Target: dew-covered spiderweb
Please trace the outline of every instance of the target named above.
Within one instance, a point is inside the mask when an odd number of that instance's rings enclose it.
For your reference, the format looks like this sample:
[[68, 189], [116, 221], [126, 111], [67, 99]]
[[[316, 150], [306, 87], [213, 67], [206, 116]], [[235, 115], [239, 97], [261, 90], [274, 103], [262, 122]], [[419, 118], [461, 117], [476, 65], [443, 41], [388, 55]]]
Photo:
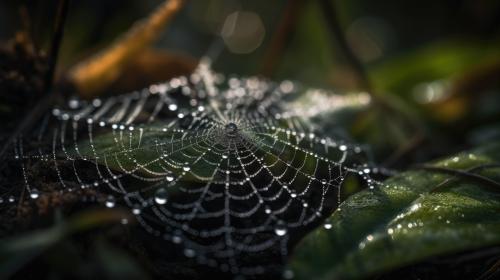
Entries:
[[[276, 83], [261, 78], [224, 76], [213, 72], [207, 63], [201, 63], [193, 75], [173, 79], [132, 93], [87, 101], [71, 99], [65, 104], [52, 109], [33, 132], [34, 144], [28, 144], [27, 134], [15, 143], [14, 156], [20, 167], [26, 196], [36, 199], [48, 192], [27, 170], [35, 164], [43, 164], [57, 183], [59, 192], [73, 192], [91, 190], [106, 194], [103, 203], [106, 207], [126, 206], [144, 230], [162, 242], [178, 247], [185, 257], [195, 259], [198, 263], [236, 274], [258, 274], [273, 266], [280, 267], [288, 254], [290, 242], [299, 238], [309, 229], [320, 224], [339, 205], [343, 181], [351, 174], [364, 179], [370, 188], [376, 184], [370, 177], [372, 170], [367, 163], [363, 148], [327, 134], [290, 105], [300, 92], [299, 85], [290, 81]], [[18, 197], [7, 195], [2, 200], [14, 202]]]

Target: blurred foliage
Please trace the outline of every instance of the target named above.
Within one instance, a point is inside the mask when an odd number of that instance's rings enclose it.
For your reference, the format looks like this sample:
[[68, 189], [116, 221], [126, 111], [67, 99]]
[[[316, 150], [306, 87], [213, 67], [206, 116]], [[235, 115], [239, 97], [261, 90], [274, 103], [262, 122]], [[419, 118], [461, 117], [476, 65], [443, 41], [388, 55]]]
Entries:
[[414, 50], [398, 55], [391, 59], [382, 62], [373, 68], [371, 72], [376, 88], [384, 92], [388, 92], [405, 96], [409, 99], [413, 97], [408, 91], [411, 91], [413, 87], [423, 82], [429, 82], [444, 79], [452, 79], [470, 70], [480, 64], [494, 60], [498, 61], [500, 58], [499, 43], [494, 41], [476, 41], [451, 39], [437, 41]]

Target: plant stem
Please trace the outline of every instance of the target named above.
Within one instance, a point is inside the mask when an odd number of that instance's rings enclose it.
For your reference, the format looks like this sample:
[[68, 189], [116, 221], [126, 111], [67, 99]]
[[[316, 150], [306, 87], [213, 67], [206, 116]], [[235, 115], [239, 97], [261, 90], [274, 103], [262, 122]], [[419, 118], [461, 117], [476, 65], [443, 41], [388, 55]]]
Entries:
[[300, 14], [305, 2], [304, 0], [291, 0], [287, 1], [285, 9], [282, 14], [280, 21], [274, 31], [269, 46], [266, 50], [264, 57], [264, 61], [259, 72], [268, 77], [273, 73], [279, 61], [282, 57], [284, 51], [296, 28]]
[[64, 26], [67, 14], [69, 0], [60, 0], [59, 2], [54, 32], [49, 53], [48, 69], [45, 76], [42, 93], [37, 104], [21, 122], [7, 140], [0, 151], [0, 160], [2, 160], [10, 146], [23, 132], [31, 128], [39, 118], [50, 106], [55, 98], [53, 94], [50, 93], [52, 89], [54, 73], [58, 54], [63, 35]]
[[[416, 168], [419, 169], [430, 171], [443, 173], [447, 174], [461, 177], [467, 179], [473, 180], [481, 183], [485, 186], [490, 187], [492, 191], [499, 192], [500, 190], [500, 183], [493, 180], [489, 178], [473, 173], [472, 173], [467, 170], [461, 170], [442, 167], [434, 166], [423, 165]], [[498, 167], [497, 163], [490, 165], [482, 166], [471, 169], [473, 171], [479, 170], [481, 169]], [[443, 187], [440, 185], [442, 184], [438, 185], [439, 189]], [[435, 188], [432, 192], [438, 191]]]
[[363, 65], [354, 53], [347, 42], [346, 37], [343, 30], [340, 25], [340, 21], [338, 17], [338, 13], [336, 5], [332, 2], [336, 0], [320, 0], [321, 9], [331, 35], [332, 40], [337, 44], [338, 44], [352, 68], [355, 72], [360, 83], [364, 90], [371, 94], [373, 93], [373, 89], [369, 78], [366, 70]]
[[64, 27], [68, 12], [69, 0], [60, 0], [59, 2], [55, 24], [54, 31], [51, 42], [51, 46], [49, 52], [49, 56], [48, 69], [46, 73], [43, 94], [47, 95], [52, 88], [55, 70], [57, 63], [58, 56], [61, 44], [64, 31]]

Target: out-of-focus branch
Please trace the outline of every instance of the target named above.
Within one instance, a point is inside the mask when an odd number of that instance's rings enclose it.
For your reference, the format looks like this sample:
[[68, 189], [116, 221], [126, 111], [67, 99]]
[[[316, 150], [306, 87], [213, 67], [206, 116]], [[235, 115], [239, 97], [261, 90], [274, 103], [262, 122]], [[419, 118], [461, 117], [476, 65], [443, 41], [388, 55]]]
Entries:
[[[372, 99], [373, 108], [379, 108], [387, 117], [396, 118], [402, 117], [412, 128], [414, 139], [418, 140], [415, 143], [425, 140], [426, 135], [421, 122], [410, 113], [403, 109], [393, 101], [387, 99], [376, 91], [370, 80], [367, 70], [352, 50], [348, 43], [344, 32], [340, 24], [340, 21], [338, 17], [338, 11], [335, 2], [337, 0], [319, 0], [321, 11], [327, 23], [327, 28], [329, 29], [333, 43], [338, 45], [354, 71], [363, 90], [369, 93]], [[410, 151], [413, 147], [410, 146], [406, 147], [401, 147], [401, 154], [397, 154], [390, 160], [394, 160], [406, 153], [409, 148]]]
[[44, 82], [42, 91], [42, 95], [38, 99], [39, 101], [35, 107], [26, 115], [6, 141], [1, 148], [0, 153], [0, 161], [5, 156], [7, 151], [12, 147], [10, 145], [25, 131], [27, 131], [32, 128], [40, 117], [50, 106], [55, 98], [55, 94], [51, 94], [51, 90], [53, 85], [53, 79], [59, 51], [64, 31], [65, 21], [67, 16], [69, 0], [60, 0], [57, 9], [57, 15], [55, 20], [54, 31], [49, 52], [48, 63], [48, 68], [44, 78]]
[[44, 87], [44, 94], [48, 94], [53, 84], [54, 74], [60, 47], [64, 31], [64, 27], [68, 11], [69, 0], [61, 0], [58, 7], [54, 31], [52, 39], [52, 43], [49, 51], [48, 62], [48, 69], [45, 76]]
[[304, 0], [291, 0], [286, 2], [286, 6], [279, 23], [275, 30], [268, 48], [265, 53], [263, 65], [261, 66], [260, 73], [266, 76], [270, 76], [273, 72], [277, 64], [282, 57], [284, 51], [296, 28], [298, 20], [300, 16], [301, 9], [304, 5]]
[[320, 3], [322, 12], [327, 23], [327, 26], [330, 31], [331, 36], [334, 41], [338, 45], [356, 74], [360, 83], [364, 90], [368, 91], [371, 94], [373, 94], [372, 90], [373, 90], [366, 70], [360, 61], [354, 53], [347, 42], [346, 37], [340, 25], [340, 21], [338, 17], [338, 12], [335, 5], [332, 2], [336, 0], [320, 0], [319, 3]]
[[147, 18], [138, 22], [125, 34], [118, 38], [116, 42], [108, 48], [93, 56], [87, 60], [74, 66], [69, 72], [69, 81], [75, 85], [79, 92], [83, 97], [90, 98], [96, 95], [118, 78], [121, 72], [136, 55], [147, 47], [157, 39], [165, 27], [184, 4], [185, 0], [167, 0], [162, 4]]

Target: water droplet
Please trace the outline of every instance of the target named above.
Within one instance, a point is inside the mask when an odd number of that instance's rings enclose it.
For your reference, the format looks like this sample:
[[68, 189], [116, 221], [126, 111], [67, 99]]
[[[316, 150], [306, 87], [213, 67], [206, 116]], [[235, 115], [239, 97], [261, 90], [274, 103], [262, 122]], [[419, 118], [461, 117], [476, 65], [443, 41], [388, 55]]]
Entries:
[[38, 198], [40, 194], [38, 190], [35, 188], [31, 190], [30, 194], [30, 198], [32, 199], [36, 199]]
[[187, 249], [184, 249], [184, 255], [189, 258], [191, 258], [195, 256], [196, 254], [194, 250], [189, 248], [185, 248]]
[[347, 146], [345, 145], [340, 145], [339, 148], [340, 151], [346, 151], [347, 150]]
[[133, 210], [132, 208], [132, 213], [135, 215], [139, 215], [141, 212], [141, 207], [138, 205], [134, 205]]
[[102, 105], [102, 101], [99, 99], [95, 99], [92, 101], [92, 105], [95, 107], [98, 107]]
[[73, 98], [69, 100], [68, 104], [71, 109], [77, 109], [80, 105], [80, 104], [79, 100]]
[[59, 116], [61, 112], [60, 110], [56, 108], [57, 109], [53, 109], [52, 111], [52, 114], [55, 116]]
[[332, 228], [332, 224], [329, 223], [325, 223], [324, 226], [324, 228], [328, 230]]
[[174, 180], [174, 176], [172, 175], [168, 175], [167, 174], [166, 179], [168, 182], [172, 182]]
[[281, 221], [279, 221], [276, 226], [274, 230], [276, 235], [281, 236], [283, 236], [287, 234], [287, 229], [283, 222]]
[[227, 159], [229, 157], [225, 154], [223, 154], [222, 157], [223, 159]]
[[115, 205], [116, 201], [114, 196], [110, 195], [109, 195], [106, 200], [105, 202], [105, 206], [109, 208], [113, 208]]
[[293, 279], [294, 277], [294, 273], [293, 271], [289, 269], [286, 269], [284, 270], [282, 275], [284, 279]]
[[266, 214], [269, 214], [273, 211], [267, 206], [266, 206], [265, 211]]
[[170, 104], [168, 107], [169, 110], [172, 111], [176, 111], [178, 107], [176, 104]]
[[182, 238], [176, 235], [175, 234], [172, 238], [172, 242], [176, 244], [178, 244], [182, 242]]
[[183, 170], [187, 172], [188, 170], [189, 172], [191, 168], [189, 166], [185, 166], [184, 165]]
[[168, 194], [167, 190], [164, 188], [160, 188], [155, 192], [155, 196], [154, 199], [157, 204], [162, 205], [166, 203], [167, 202]]

